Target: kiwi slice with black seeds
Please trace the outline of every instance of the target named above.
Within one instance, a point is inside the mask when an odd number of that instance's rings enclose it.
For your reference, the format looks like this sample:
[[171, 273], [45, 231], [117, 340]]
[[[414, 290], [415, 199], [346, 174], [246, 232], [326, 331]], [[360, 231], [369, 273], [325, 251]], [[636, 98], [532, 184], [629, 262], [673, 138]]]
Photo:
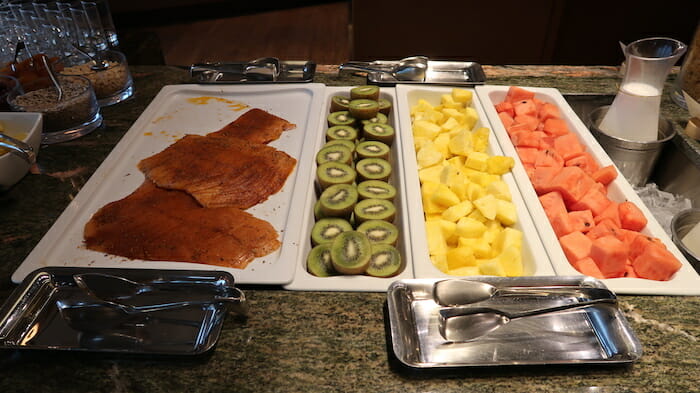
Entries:
[[313, 245], [315, 245], [332, 242], [339, 234], [346, 231], [353, 230], [353, 228], [349, 222], [342, 218], [324, 218], [317, 221], [312, 228], [311, 233], [311, 240]]
[[384, 199], [393, 201], [393, 200], [396, 195], [396, 190], [394, 186], [384, 181], [376, 180], [367, 180], [358, 184], [357, 188], [359, 199]]
[[321, 206], [320, 199], [314, 203], [314, 216], [315, 220], [319, 220], [323, 218], [325, 218], [325, 216], [321, 211]]
[[388, 118], [385, 114], [378, 112], [376, 116], [372, 118], [364, 120], [361, 121], [362, 125], [377, 123], [384, 124], [388, 124]]
[[366, 235], [372, 244], [382, 244], [395, 245], [397, 242], [399, 234], [398, 228], [393, 224], [387, 221], [381, 220], [368, 220], [359, 225], [356, 230]]
[[365, 86], [360, 86], [350, 89], [350, 97], [352, 100], [357, 99], [368, 99], [376, 101], [379, 99], [380, 90], [378, 86], [370, 85], [363, 85]]
[[327, 129], [326, 134], [326, 141], [335, 140], [346, 140], [354, 142], [358, 138], [358, 133], [356, 129], [350, 126], [338, 125], [340, 126], [333, 126]]
[[311, 249], [307, 257], [307, 271], [315, 276], [322, 277], [329, 277], [337, 274], [333, 266], [331, 258], [331, 242], [318, 245]]
[[330, 108], [330, 112], [347, 111], [351, 100], [350, 98], [345, 96], [338, 95], [332, 97], [331, 100]]
[[329, 114], [327, 118], [327, 122], [329, 127], [338, 126], [338, 125], [351, 126], [356, 123], [356, 119], [350, 115], [350, 111], [337, 111]]
[[371, 245], [368, 238], [362, 233], [355, 231], [346, 231], [338, 235], [331, 244], [331, 261], [336, 271], [345, 274], [360, 274], [364, 273], [369, 264], [371, 255]]
[[353, 211], [358, 199], [358, 194], [355, 186], [346, 184], [336, 184], [325, 189], [321, 194], [319, 198], [320, 205], [319, 208], [321, 214], [325, 217], [349, 217]]
[[356, 203], [354, 207], [354, 215], [355, 221], [358, 225], [370, 220], [382, 220], [390, 222], [393, 222], [396, 212], [396, 208], [392, 201], [379, 199], [365, 199]]
[[385, 244], [373, 244], [369, 265], [366, 270], [365, 273], [371, 276], [384, 278], [393, 276], [399, 273], [402, 268], [402, 262], [401, 255], [395, 247]]
[[316, 161], [318, 165], [320, 165], [329, 162], [336, 162], [345, 164], [350, 165], [353, 161], [353, 151], [346, 146], [336, 144], [331, 146], [325, 146], [319, 150], [316, 156]]
[[377, 101], [366, 99], [357, 99], [350, 101], [348, 109], [351, 116], [359, 120], [363, 120], [370, 119], [376, 116], [379, 111], [379, 105]]
[[332, 185], [339, 184], [354, 184], [356, 177], [356, 171], [349, 165], [338, 162], [327, 162], [317, 166], [317, 179], [322, 189], [324, 189]]
[[355, 165], [356, 172], [360, 181], [371, 180], [376, 180], [387, 181], [391, 175], [392, 169], [391, 164], [386, 160], [379, 158], [367, 158], [359, 160]]
[[332, 139], [325, 143], [322, 147], [323, 148], [338, 145], [344, 146], [353, 151], [355, 150], [356, 144], [355, 142], [351, 140], [339, 139]]
[[382, 142], [390, 146], [392, 145], [395, 135], [395, 130], [391, 125], [382, 123], [372, 123], [370, 124], [365, 124], [363, 127], [363, 135], [366, 140], [373, 140]]
[[379, 158], [389, 160], [390, 148], [388, 145], [380, 141], [372, 140], [368, 140], [360, 142], [356, 145], [355, 150], [358, 159], [371, 158]]
[[381, 98], [379, 99], [378, 100], [379, 108], [379, 112], [385, 115], [389, 115], [390, 112], [392, 108], [392, 105], [390, 101], [386, 99]]

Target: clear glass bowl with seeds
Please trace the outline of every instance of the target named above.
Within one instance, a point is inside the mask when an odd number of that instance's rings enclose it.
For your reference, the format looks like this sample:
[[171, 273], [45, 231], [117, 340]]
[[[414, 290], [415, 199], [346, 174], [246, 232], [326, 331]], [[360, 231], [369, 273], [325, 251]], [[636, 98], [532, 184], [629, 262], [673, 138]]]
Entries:
[[95, 63], [84, 55], [80, 54], [69, 56], [63, 59], [64, 67], [60, 74], [67, 75], [78, 75], [89, 79], [93, 86], [98, 103], [102, 107], [112, 105], [123, 101], [129, 98], [133, 95], [133, 81], [130, 73], [125, 55], [122, 52], [109, 50], [96, 53], [93, 57], [96, 59], [101, 60], [104, 68], [95, 67]]

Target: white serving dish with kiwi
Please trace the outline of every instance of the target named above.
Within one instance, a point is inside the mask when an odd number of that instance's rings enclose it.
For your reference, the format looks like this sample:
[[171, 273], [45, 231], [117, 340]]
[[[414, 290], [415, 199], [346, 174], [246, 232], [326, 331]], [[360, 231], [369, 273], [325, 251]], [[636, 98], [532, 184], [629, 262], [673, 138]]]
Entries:
[[[431, 260], [428, 242], [423, 202], [421, 194], [421, 183], [418, 176], [418, 165], [412, 131], [411, 109], [422, 99], [433, 105], [440, 104], [442, 95], [451, 94], [453, 87], [397, 85], [396, 90], [399, 118], [399, 127], [402, 131], [401, 145], [403, 152], [403, 166], [405, 173], [406, 202], [408, 206], [409, 221], [411, 230], [411, 248], [415, 278], [446, 278], [455, 276], [446, 273], [436, 267]], [[555, 273], [529, 212], [514, 178], [515, 174], [508, 172], [500, 176], [502, 181], [506, 183], [510, 191], [512, 203], [515, 207], [517, 214], [517, 221], [510, 226], [522, 233], [522, 276], [553, 276]], [[471, 106], [475, 109], [478, 119], [473, 129], [484, 127], [491, 127], [476, 94], [473, 89], [466, 89], [472, 92]], [[502, 156], [503, 152], [493, 132], [489, 132], [486, 154], [490, 156]]]
[[[402, 139], [405, 132], [400, 131], [396, 103], [396, 94], [394, 88], [380, 88], [380, 98], [389, 102], [391, 107], [386, 118], [387, 124], [396, 129], [387, 161], [391, 164], [391, 174], [387, 181], [396, 191], [393, 201], [395, 212], [392, 223], [398, 230], [398, 238], [394, 246], [401, 258], [401, 266], [396, 274], [386, 277], [373, 276], [368, 273], [344, 274], [337, 272], [330, 276], [325, 277], [312, 274], [307, 264], [309, 254], [316, 245], [312, 240], [312, 232], [315, 225], [319, 220], [317, 203], [323, 192], [317, 171], [318, 164], [314, 163], [312, 177], [316, 179], [307, 190], [308, 197], [303, 208], [303, 220], [298, 228], [302, 233], [302, 240], [300, 257], [296, 262], [294, 278], [290, 284], [284, 285], [287, 290], [350, 291], [385, 292], [394, 280], [413, 278], [414, 273], [411, 250], [411, 237], [408, 224], [408, 211], [409, 207], [405, 190], [405, 175], [403, 163]], [[327, 143], [326, 133], [329, 129], [328, 117], [331, 112], [332, 98], [336, 96], [350, 96], [351, 85], [344, 87], [326, 87], [325, 92], [326, 97], [319, 123], [313, 139], [308, 141], [315, 146], [314, 151], [319, 152]], [[360, 223], [354, 221], [355, 213], [349, 222], [357, 232]], [[359, 160], [355, 160], [355, 167], [360, 172], [358, 165]]]

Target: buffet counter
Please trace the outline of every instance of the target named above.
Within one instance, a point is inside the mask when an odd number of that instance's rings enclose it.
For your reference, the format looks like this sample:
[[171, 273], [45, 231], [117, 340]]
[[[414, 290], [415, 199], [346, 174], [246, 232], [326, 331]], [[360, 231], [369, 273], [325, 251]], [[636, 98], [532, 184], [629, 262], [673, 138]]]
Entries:
[[[385, 293], [342, 292], [295, 292], [272, 286], [243, 286], [252, 312], [246, 320], [228, 315], [216, 349], [206, 354], [192, 357], [171, 357], [40, 351], [0, 350], [0, 390], [11, 392], [224, 392], [294, 391], [351, 392], [485, 392], [506, 391], [529, 392], [689, 392], [698, 390], [700, 361], [700, 296], [619, 296], [620, 307], [643, 346], [644, 354], [638, 362], [625, 366], [603, 365], [521, 366], [428, 370], [407, 368], [393, 356], [388, 340]], [[103, 109], [104, 125], [93, 133], [73, 141], [41, 147], [38, 163], [24, 179], [10, 190], [0, 194], [0, 299], [5, 300], [16, 286], [9, 278], [163, 86], [190, 82], [188, 72], [180, 68], [161, 66], [134, 66], [135, 98]], [[565, 95], [577, 94], [614, 96], [620, 75], [617, 67], [533, 66], [484, 66], [488, 84], [555, 87]], [[365, 84], [365, 78], [353, 75], [338, 76], [336, 66], [318, 66], [315, 82], [338, 86]], [[683, 112], [665, 94], [662, 103], [662, 113], [682, 127], [685, 121]]]

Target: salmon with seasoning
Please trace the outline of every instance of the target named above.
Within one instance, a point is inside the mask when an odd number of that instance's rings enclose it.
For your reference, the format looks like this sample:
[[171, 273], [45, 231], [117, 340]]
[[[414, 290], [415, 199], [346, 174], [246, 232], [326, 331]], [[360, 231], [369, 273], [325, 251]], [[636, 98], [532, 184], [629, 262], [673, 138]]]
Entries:
[[296, 125], [258, 108], [253, 108], [248, 111], [232, 122], [228, 124], [218, 131], [208, 134], [210, 136], [222, 136], [243, 139], [252, 142], [266, 144], [279, 138], [284, 131], [294, 129]]

